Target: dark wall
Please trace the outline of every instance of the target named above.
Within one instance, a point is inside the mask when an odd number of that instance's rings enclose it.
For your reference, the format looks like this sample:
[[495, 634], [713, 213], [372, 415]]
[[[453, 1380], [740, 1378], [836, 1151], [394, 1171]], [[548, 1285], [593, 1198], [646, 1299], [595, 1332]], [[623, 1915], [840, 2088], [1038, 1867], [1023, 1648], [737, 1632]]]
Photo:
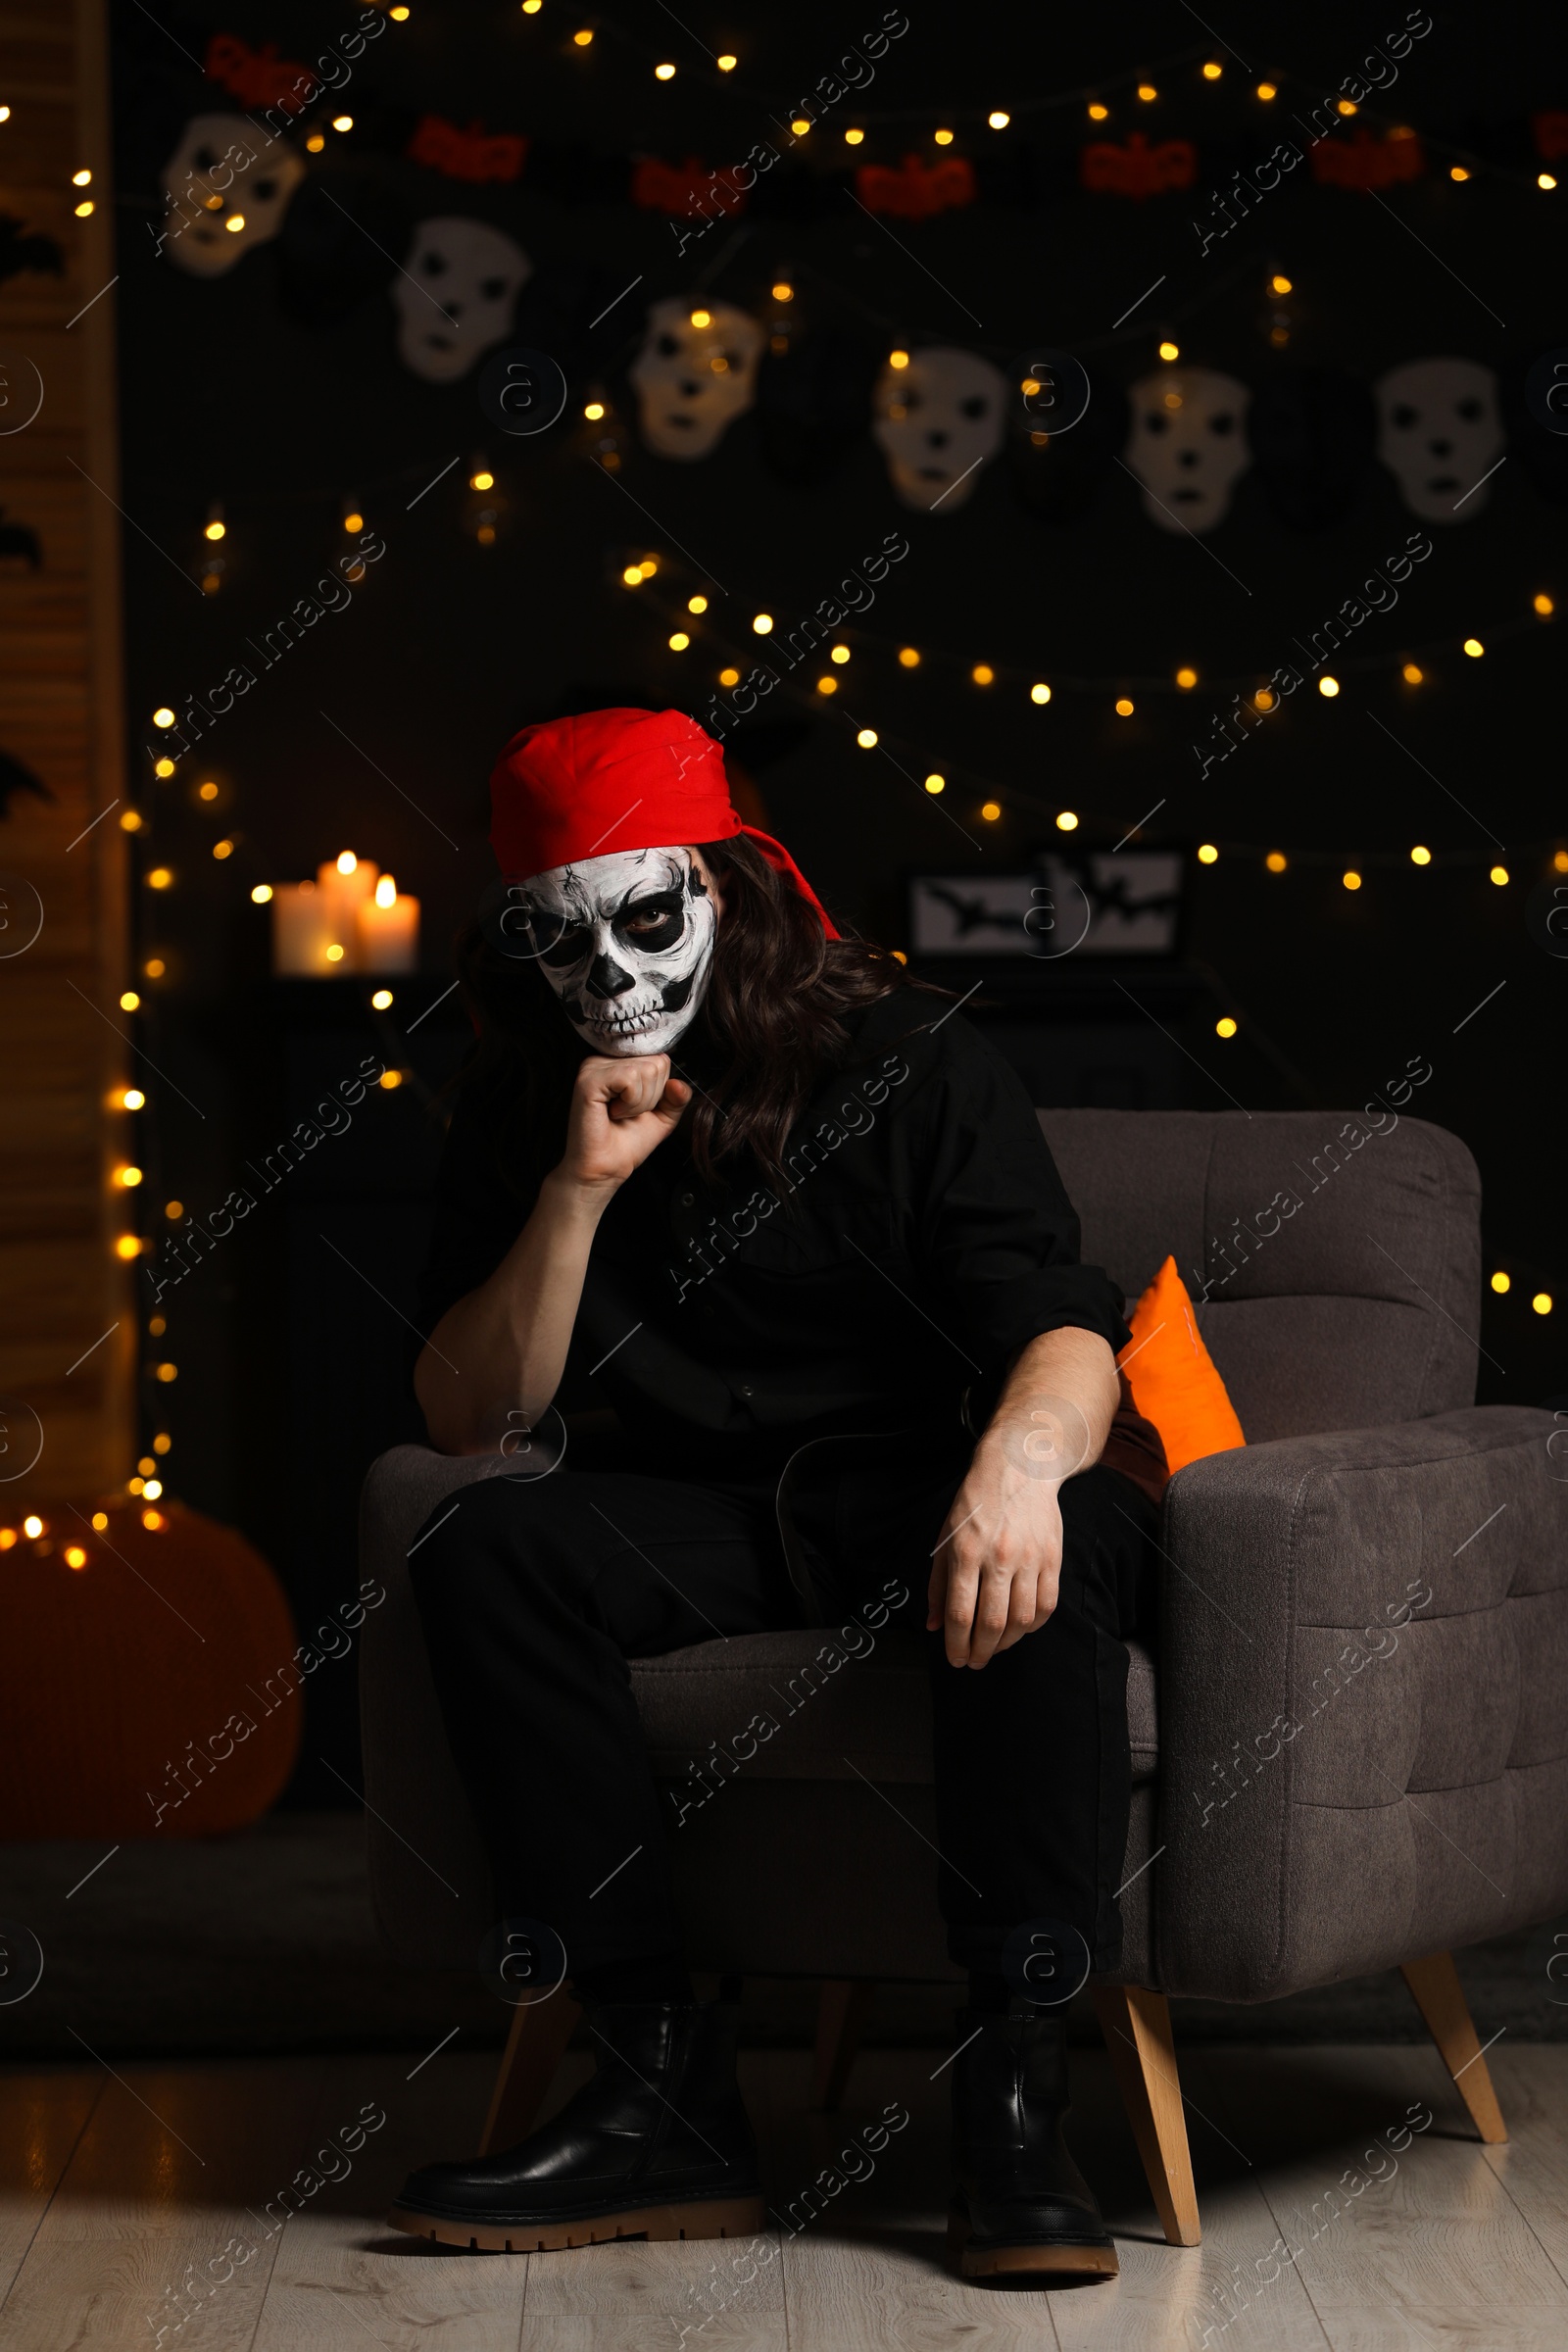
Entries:
[[[382, 287], [323, 325], [298, 322], [299, 255], [267, 246], [219, 280], [189, 277], [154, 254], [155, 173], [185, 114], [232, 105], [181, 62], [219, 28], [309, 60], [324, 38], [314, 9], [189, 10], [165, 36], [127, 2], [120, 16], [121, 340], [132, 779], [173, 890], [140, 895], [142, 945], [170, 967], [148, 998], [145, 1045], [164, 1070], [143, 1152], [160, 1198], [214, 1203], [317, 1087], [375, 1050], [412, 1071], [168, 1302], [173, 1490], [259, 1535], [310, 1608], [350, 1584], [348, 1502], [365, 1460], [411, 1426], [402, 1381], [423, 1199], [463, 1028], [448, 1003], [405, 1043], [402, 1025], [449, 985], [448, 939], [486, 880], [485, 774], [501, 742], [574, 680], [598, 675], [699, 708], [730, 649], [751, 660], [753, 612], [801, 613], [893, 529], [908, 535], [829, 713], [808, 690], [806, 739], [760, 777], [769, 815], [822, 894], [865, 931], [901, 943], [906, 870], [1022, 867], [1068, 804], [1104, 848], [1157, 803], [1148, 842], [1226, 845], [1217, 865], [1191, 868], [1184, 984], [1152, 1101], [1349, 1105], [1417, 1054], [1434, 1064], [1421, 1111], [1462, 1135], [1483, 1166], [1490, 1264], [1514, 1267], [1514, 1290], [1488, 1302], [1481, 1393], [1523, 1402], [1565, 1388], [1558, 1312], [1528, 1308], [1561, 1274], [1555, 1163], [1540, 1136], [1555, 1111], [1564, 968], [1530, 940], [1523, 911], [1562, 828], [1558, 630], [1530, 612], [1542, 590], [1568, 612], [1562, 514], [1515, 450], [1474, 519], [1442, 529], [1395, 612], [1359, 630], [1337, 701], [1304, 690], [1206, 779], [1191, 747], [1234, 686], [1263, 678], [1417, 526], [1377, 466], [1328, 528], [1285, 529], [1251, 474], [1210, 538], [1155, 530], [1113, 462], [1081, 514], [1054, 524], [1028, 511], [1001, 461], [958, 512], [909, 515], [865, 437], [814, 484], [776, 478], [748, 417], [699, 466], [661, 461], [629, 439], [615, 479], [590, 466], [575, 419], [593, 384], [629, 419], [625, 375], [648, 297], [696, 288], [753, 306], [786, 270], [806, 312], [883, 352], [891, 341], [954, 340], [1006, 360], [1041, 335], [1090, 366], [1101, 422], [1171, 334], [1187, 362], [1233, 370], [1258, 390], [1302, 365], [1368, 381], [1398, 360], [1453, 353], [1504, 369], [1568, 338], [1562, 304], [1567, 191], [1541, 193], [1523, 118], [1568, 100], [1563, 29], [1532, 6], [1443, 9], [1387, 104], [1428, 141], [1432, 174], [1380, 200], [1291, 181], [1202, 260], [1190, 222], [1203, 189], [1138, 202], [1075, 190], [1082, 101], [1030, 115], [1031, 95], [1104, 85], [1115, 134], [1191, 135], [1217, 165], [1263, 154], [1288, 125], [1250, 94], [1264, 70], [1332, 89], [1404, 11], [1250, 9], [1219, 83], [1199, 85], [1200, 24], [1168, 10], [961, 12], [913, 0], [867, 105], [912, 111], [858, 151], [880, 162], [928, 146], [931, 106], [1012, 108], [1008, 141], [966, 127], [988, 201], [923, 223], [876, 223], [841, 195], [716, 229], [677, 263], [667, 222], [623, 201], [628, 152], [734, 161], [860, 25], [837, 7], [683, 12], [700, 41], [737, 49], [743, 68], [721, 84], [671, 18], [626, 7], [578, 54], [563, 8], [415, 6], [361, 61], [325, 158], [348, 208], [383, 229], [342, 267], [387, 276], [373, 250], [426, 215], [468, 212], [505, 225], [536, 263], [532, 335], [570, 363], [567, 419], [540, 439], [506, 441], [481, 416], [472, 379], [435, 388], [401, 368]], [[378, 1025], [354, 982], [274, 990], [253, 882], [301, 876], [349, 843], [424, 900], [426, 971]], [[464, 185], [395, 158], [423, 109], [545, 141], [560, 193]], [[350, 605], [267, 668], [246, 651], [343, 550], [346, 498], [386, 544]], [[206, 689], [242, 661], [258, 682], [164, 784], [149, 775], [147, 714]], [[1101, 683], [1034, 709], [1018, 682], [973, 687], [971, 662]], [[685, 657], [666, 651], [671, 598], [705, 585], [711, 605]], [[499, 478], [499, 535], [481, 547], [467, 476], [481, 456]], [[199, 593], [200, 526], [222, 500], [224, 587]], [[1275, 270], [1292, 278], [1291, 343], [1270, 347], [1264, 283]], [[1179, 50], [1151, 108], [1130, 99], [1124, 76]], [[1094, 1050], [1119, 1066], [1148, 1062], [1148, 1036]], [[1458, 149], [1493, 160], [1462, 187], [1446, 176]], [[633, 594], [620, 567], [651, 553], [662, 572]], [[954, 779], [940, 806], [917, 783], [933, 765]], [[592, 330], [592, 311], [640, 274], [643, 282]], [[1166, 282], [1120, 332], [1115, 319], [1162, 272]], [[1409, 690], [1397, 664], [1418, 647], [1428, 680]], [[1168, 690], [1181, 662], [1201, 673], [1191, 697]], [[1214, 1038], [1216, 1006], [1241, 1021], [1234, 1044]], [[837, 127], [811, 134], [841, 171]], [[858, 750], [845, 708], [882, 743]]]

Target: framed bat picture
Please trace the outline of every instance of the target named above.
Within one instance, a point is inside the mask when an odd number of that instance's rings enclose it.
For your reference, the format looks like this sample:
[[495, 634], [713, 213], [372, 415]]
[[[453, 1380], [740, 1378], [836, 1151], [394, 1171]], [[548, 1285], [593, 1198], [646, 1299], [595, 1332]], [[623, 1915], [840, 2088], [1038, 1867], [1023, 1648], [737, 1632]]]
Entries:
[[1050, 852], [1025, 873], [917, 875], [910, 880], [910, 951], [917, 956], [996, 957], [1015, 955], [1039, 960], [1058, 959], [1070, 954], [1161, 957], [1176, 954], [1183, 862], [1178, 851]]

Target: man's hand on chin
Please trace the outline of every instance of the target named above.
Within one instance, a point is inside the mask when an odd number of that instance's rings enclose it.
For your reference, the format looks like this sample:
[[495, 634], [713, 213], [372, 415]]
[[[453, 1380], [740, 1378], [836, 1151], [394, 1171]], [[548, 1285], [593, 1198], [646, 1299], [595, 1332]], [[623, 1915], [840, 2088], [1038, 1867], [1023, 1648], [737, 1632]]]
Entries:
[[927, 1630], [943, 1630], [949, 1663], [978, 1668], [1047, 1623], [1056, 1606], [1063, 1542], [1058, 1481], [1029, 1474], [1010, 1459], [1003, 1442], [990, 1433], [979, 1443], [967, 1475], [950, 1510], [932, 1559]]

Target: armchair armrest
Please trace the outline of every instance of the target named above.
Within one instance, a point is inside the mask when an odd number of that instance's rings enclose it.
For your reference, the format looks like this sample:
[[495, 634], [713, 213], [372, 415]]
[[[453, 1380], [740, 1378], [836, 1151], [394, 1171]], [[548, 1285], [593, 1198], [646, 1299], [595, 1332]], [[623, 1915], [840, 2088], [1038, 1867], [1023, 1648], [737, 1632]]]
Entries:
[[1191, 1464], [1171, 1483], [1165, 1519], [1160, 1668], [1160, 1817], [1153, 1940], [1158, 1980], [1165, 1990], [1241, 2001], [1266, 2000], [1531, 1924], [1568, 1903], [1568, 1464], [1549, 1448], [1555, 1423], [1548, 1412], [1487, 1406], [1371, 1431], [1338, 1432], [1237, 1449]]

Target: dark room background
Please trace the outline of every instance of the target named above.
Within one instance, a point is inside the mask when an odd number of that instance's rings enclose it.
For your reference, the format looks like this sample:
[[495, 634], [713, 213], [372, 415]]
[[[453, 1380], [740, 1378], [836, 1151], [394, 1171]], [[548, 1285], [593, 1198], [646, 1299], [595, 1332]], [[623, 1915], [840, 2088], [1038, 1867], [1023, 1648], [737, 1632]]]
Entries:
[[[140, 1038], [157, 1070], [139, 1143], [152, 1242], [206, 1214], [367, 1054], [398, 1073], [153, 1308], [143, 1443], [167, 1431], [170, 1491], [246, 1531], [278, 1566], [304, 1629], [354, 1586], [354, 1498], [369, 1459], [418, 1430], [408, 1386], [415, 1292], [449, 1085], [466, 1043], [450, 944], [489, 879], [485, 778], [508, 735], [582, 692], [710, 712], [722, 673], [770, 660], [780, 681], [732, 740], [765, 815], [842, 920], [909, 953], [909, 877], [1027, 875], [1038, 856], [1164, 848], [1181, 857], [1181, 921], [1169, 956], [985, 962], [987, 1017], [1048, 1102], [1350, 1111], [1414, 1061], [1432, 1068], [1412, 1110], [1460, 1134], [1482, 1167], [1488, 1279], [1479, 1396], [1537, 1404], [1566, 1394], [1557, 1130], [1563, 980], [1544, 914], [1566, 858], [1560, 703], [1568, 442], [1544, 425], [1530, 369], [1568, 342], [1568, 40], [1559, 11], [1525, 6], [1240, 10], [1212, 29], [1183, 5], [1094, 10], [799, 5], [397, 5], [286, 134], [305, 172], [279, 234], [212, 275], [170, 264], [161, 174], [197, 116], [264, 113], [282, 65], [319, 72], [371, 11], [255, 0], [150, 15], [122, 0], [116, 60], [128, 677]], [[1009, 376], [1038, 353], [1071, 353], [1089, 372], [1089, 414], [1052, 449], [1016, 401], [996, 458], [932, 513], [901, 504], [870, 427], [871, 388], [891, 352], [974, 352]], [[564, 369], [565, 410], [546, 431], [510, 435], [480, 404], [480, 368], [435, 382], [400, 356], [398, 300], [421, 221], [488, 222], [531, 263], [511, 334]], [[1198, 534], [1152, 520], [1128, 466], [1129, 388], [1165, 368], [1220, 371], [1250, 389], [1254, 446], [1221, 521]], [[369, 977], [273, 980], [264, 887], [299, 880], [350, 848], [421, 901], [421, 964], [376, 1008]], [[1391, 369], [1438, 358], [1495, 371], [1506, 458], [1446, 520], [1422, 520], [1372, 447], [1372, 389]], [[652, 302], [747, 312], [764, 342], [758, 401], [696, 462], [646, 447], [632, 374]], [[1255, 169], [1379, 50], [1398, 71], [1268, 192]], [[908, 548], [813, 656], [789, 667], [776, 646], [893, 536]], [[329, 1767], [354, 1777], [351, 1693], [320, 1693], [295, 1794], [343, 1801]], [[1311, 635], [1421, 533], [1432, 553], [1312, 671]], [[378, 549], [344, 600], [268, 661], [269, 631], [371, 534]], [[873, 75], [792, 134], [793, 114], [847, 51], [881, 45]], [[223, 713], [210, 693], [239, 663], [256, 682]], [[177, 758], [152, 716], [199, 711]], [[1256, 695], [1293, 663], [1302, 682], [1260, 714]], [[734, 201], [759, 142], [782, 159]]]

